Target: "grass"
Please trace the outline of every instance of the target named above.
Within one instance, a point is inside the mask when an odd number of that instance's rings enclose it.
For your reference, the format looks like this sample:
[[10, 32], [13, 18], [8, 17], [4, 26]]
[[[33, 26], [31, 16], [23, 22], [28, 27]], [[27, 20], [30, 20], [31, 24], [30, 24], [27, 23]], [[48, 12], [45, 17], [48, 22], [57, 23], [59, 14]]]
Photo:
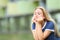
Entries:
[[17, 34], [0, 34], [0, 40], [33, 40], [33, 38], [31, 33], [21, 33]]

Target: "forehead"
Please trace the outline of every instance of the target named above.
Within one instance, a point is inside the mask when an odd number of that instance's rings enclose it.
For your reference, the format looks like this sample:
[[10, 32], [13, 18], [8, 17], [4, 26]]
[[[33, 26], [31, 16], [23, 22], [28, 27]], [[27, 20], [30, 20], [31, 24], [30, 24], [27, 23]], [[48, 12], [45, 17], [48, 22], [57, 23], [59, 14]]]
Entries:
[[42, 12], [42, 10], [38, 8], [34, 11], [37, 12]]

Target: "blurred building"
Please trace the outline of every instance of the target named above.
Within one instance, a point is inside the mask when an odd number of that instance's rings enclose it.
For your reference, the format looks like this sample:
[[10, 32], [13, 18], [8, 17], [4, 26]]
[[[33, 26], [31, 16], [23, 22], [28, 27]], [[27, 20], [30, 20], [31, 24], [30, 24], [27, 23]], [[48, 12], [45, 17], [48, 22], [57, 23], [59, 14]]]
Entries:
[[[59, 15], [60, 15], [60, 4], [59, 3], [60, 3], [60, 0], [0, 0], [0, 33], [4, 33], [5, 34], [5, 33], [25, 33], [25, 32], [30, 33], [29, 35], [31, 35], [31, 32], [30, 32], [30, 23], [31, 23], [31, 20], [34, 10], [37, 6], [42, 6], [47, 9], [46, 9], [50, 14], [53, 17], [53, 19], [55, 19], [56, 22], [57, 22], [58, 28], [57, 29], [59, 34], [60, 33], [60, 25], [59, 24], [60, 24], [60, 16]], [[33, 39], [32, 36], [28, 36], [31, 37], [31, 38], [30, 38], [31, 40]], [[29, 39], [26, 39], [26, 40], [29, 40]], [[26, 36], [26, 35], [25, 35]], [[32, 39], [31, 38], [32, 38]]]

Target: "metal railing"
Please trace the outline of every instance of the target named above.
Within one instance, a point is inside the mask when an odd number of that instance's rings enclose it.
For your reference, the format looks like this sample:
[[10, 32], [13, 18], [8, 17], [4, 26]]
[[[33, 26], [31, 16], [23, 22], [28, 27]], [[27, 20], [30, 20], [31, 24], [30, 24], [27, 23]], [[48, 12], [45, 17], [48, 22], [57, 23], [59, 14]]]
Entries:
[[[5, 16], [5, 17], [2, 17], [0, 18], [0, 33], [15, 33], [15, 32], [19, 32], [23, 30], [26, 30], [26, 31], [30, 29], [30, 22], [31, 22], [30, 19], [32, 17], [32, 14], [25, 14], [25, 15], [13, 15], [13, 16], [11, 15], [11, 16]], [[20, 21], [23, 20], [22, 22]], [[22, 25], [21, 23], [23, 23]], [[22, 18], [24, 18], [22, 19]], [[23, 22], [24, 21], [24, 23]], [[24, 20], [23, 19], [24, 19]], [[12, 20], [13, 20], [13, 21]], [[12, 22], [11, 21], [12, 21]], [[13, 22], [13, 23], [12, 22]]]

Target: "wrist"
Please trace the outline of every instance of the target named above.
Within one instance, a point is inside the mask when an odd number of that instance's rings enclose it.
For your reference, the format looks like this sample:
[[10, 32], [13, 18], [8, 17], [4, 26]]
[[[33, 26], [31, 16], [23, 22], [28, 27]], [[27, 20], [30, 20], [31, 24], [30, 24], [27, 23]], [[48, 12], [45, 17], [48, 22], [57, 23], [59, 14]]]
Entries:
[[36, 27], [42, 28], [42, 27], [40, 23], [36, 23]]

